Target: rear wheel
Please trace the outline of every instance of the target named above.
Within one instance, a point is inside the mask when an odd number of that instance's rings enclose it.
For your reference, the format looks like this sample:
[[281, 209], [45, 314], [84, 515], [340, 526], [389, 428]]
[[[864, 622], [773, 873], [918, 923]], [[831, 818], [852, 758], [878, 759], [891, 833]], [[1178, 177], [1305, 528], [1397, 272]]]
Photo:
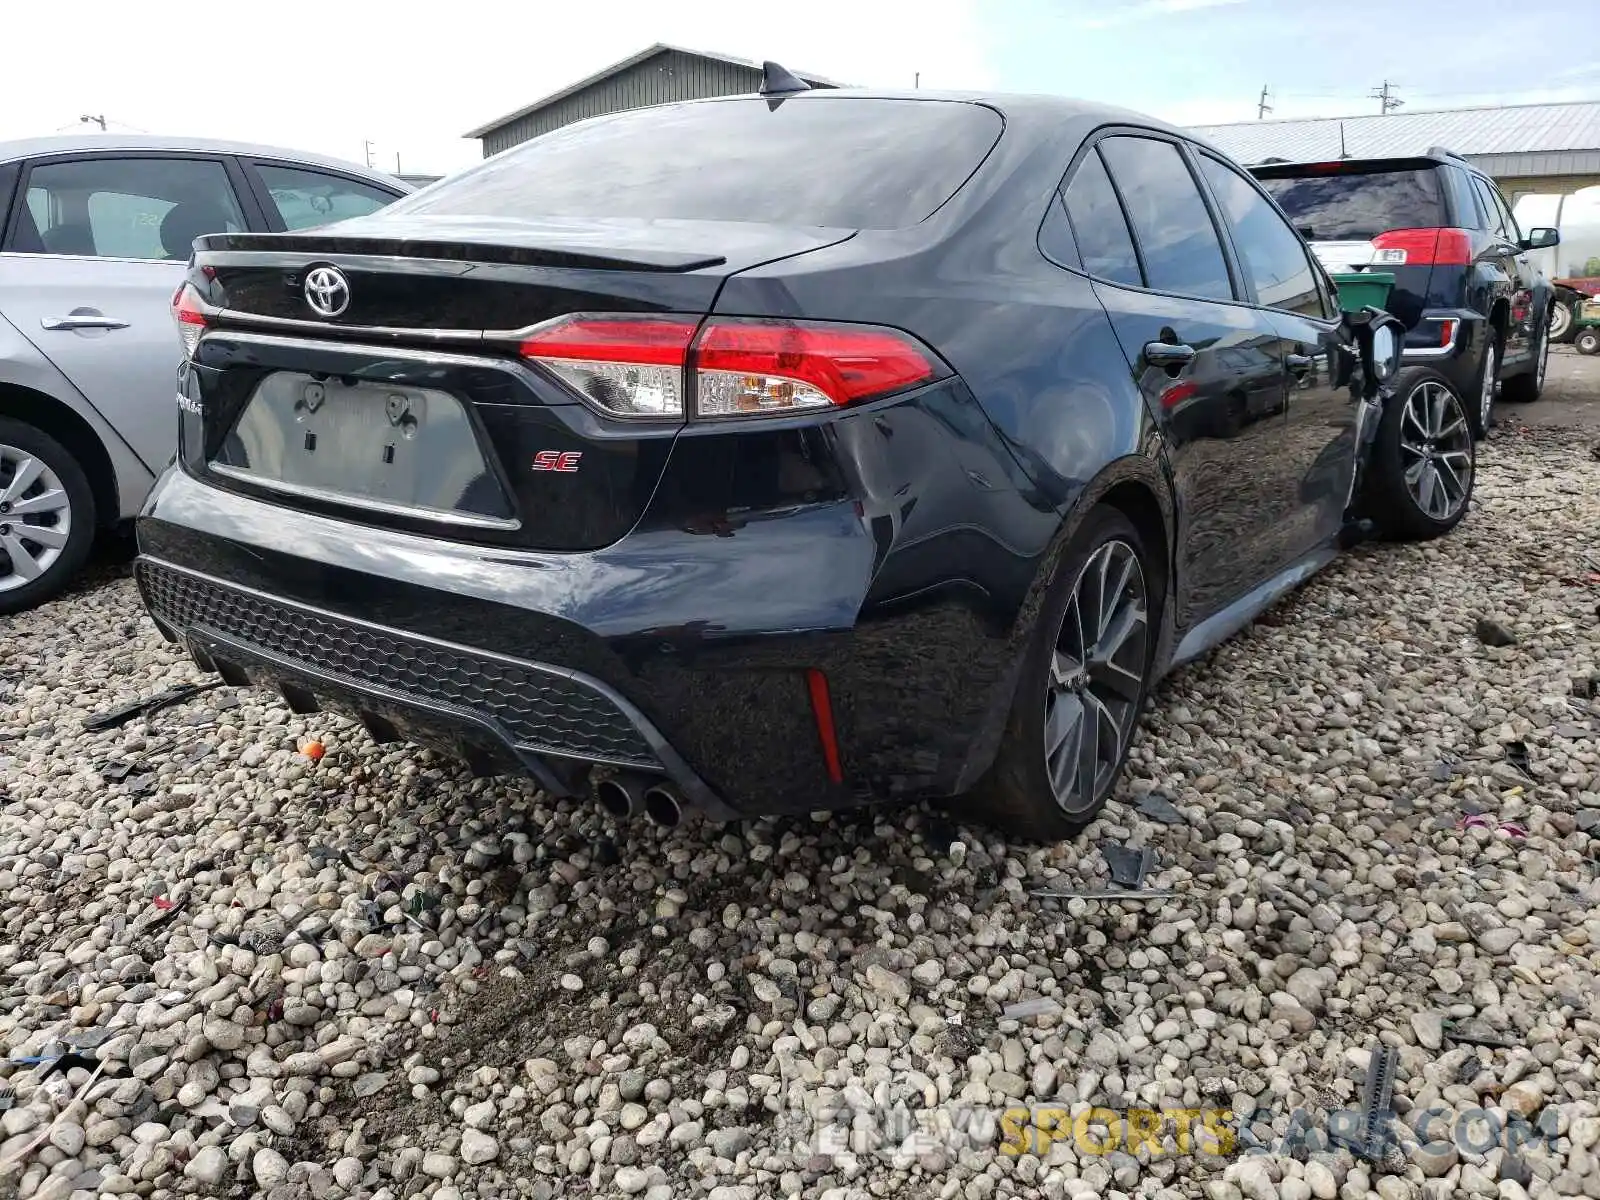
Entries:
[[973, 797], [974, 814], [1028, 840], [1052, 841], [1073, 835], [1097, 815], [1118, 780], [1146, 694], [1159, 605], [1140, 534], [1124, 514], [1110, 507], [1094, 509], [1074, 536], [1052, 583], [1035, 633], [995, 764]]
[[1471, 397], [1473, 408], [1471, 419], [1473, 434], [1479, 438], [1486, 437], [1493, 420], [1493, 408], [1499, 381], [1500, 349], [1497, 332], [1491, 327], [1485, 327], [1486, 343], [1480, 363], [1476, 396]]
[[1465, 407], [1444, 376], [1430, 369], [1412, 367], [1397, 376], [1395, 392], [1380, 421], [1368, 476], [1366, 511], [1385, 536], [1400, 540], [1423, 540], [1443, 535], [1460, 522], [1468, 507], [1475, 479], [1475, 444]]
[[1589, 326], [1580, 330], [1574, 339], [1574, 345], [1579, 354], [1590, 355], [1600, 354], [1600, 328]]
[[1500, 397], [1510, 403], [1530, 403], [1538, 399], [1542, 392], [1547, 371], [1550, 343], [1548, 331], [1540, 340], [1536, 349], [1533, 369], [1503, 382]]
[[1575, 321], [1575, 303], [1568, 299], [1558, 297], [1552, 300], [1548, 331], [1550, 341], [1558, 344], [1570, 341], [1574, 335]]
[[92, 492], [79, 464], [54, 438], [22, 422], [0, 418], [0, 613], [13, 613], [29, 609], [59, 594], [78, 572], [92, 545], [95, 532], [95, 510]]

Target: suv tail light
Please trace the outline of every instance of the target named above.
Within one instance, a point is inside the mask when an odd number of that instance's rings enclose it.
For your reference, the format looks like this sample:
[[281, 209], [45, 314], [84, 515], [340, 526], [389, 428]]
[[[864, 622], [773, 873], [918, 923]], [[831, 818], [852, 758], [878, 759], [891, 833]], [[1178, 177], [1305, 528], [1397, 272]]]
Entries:
[[520, 343], [521, 356], [537, 362], [606, 411], [626, 416], [684, 417], [692, 382], [696, 416], [718, 418], [823, 410], [881, 396], [942, 377], [946, 372], [934, 356], [909, 336], [883, 327], [760, 319], [649, 317], [585, 315], [564, 318]]
[[1409, 228], [1386, 231], [1373, 238], [1371, 243], [1376, 251], [1375, 265], [1468, 265], [1472, 262], [1471, 239], [1466, 230], [1455, 228]]
[[185, 282], [178, 289], [171, 302], [171, 311], [183, 345], [185, 357], [191, 359], [207, 324], [199, 294], [191, 283]]

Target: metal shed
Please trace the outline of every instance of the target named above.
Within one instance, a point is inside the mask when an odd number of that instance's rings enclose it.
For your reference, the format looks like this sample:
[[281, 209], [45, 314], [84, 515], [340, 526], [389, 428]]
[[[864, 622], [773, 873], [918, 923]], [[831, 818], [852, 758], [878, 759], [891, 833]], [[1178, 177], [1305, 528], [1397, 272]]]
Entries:
[[1461, 155], [1493, 177], [1511, 200], [1528, 193], [1568, 193], [1600, 182], [1600, 100], [1432, 111], [1307, 120], [1273, 120], [1195, 127], [1195, 132], [1247, 165], [1273, 156], [1296, 162], [1335, 159], [1345, 152], [1352, 157], [1383, 157], [1425, 153], [1438, 145]]
[[[739, 58], [657, 43], [580, 81], [469, 132], [465, 137], [482, 139], [485, 157], [575, 121], [612, 112], [677, 101], [756, 93], [761, 81], [761, 65]], [[796, 71], [798, 76], [813, 87], [837, 87], [842, 85], [817, 75]]]

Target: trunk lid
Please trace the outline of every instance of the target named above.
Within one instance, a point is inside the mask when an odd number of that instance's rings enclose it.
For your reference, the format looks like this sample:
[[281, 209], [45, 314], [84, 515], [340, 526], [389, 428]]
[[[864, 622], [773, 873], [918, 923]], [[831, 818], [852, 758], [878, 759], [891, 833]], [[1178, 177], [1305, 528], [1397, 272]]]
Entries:
[[[551, 371], [518, 356], [518, 332], [575, 313], [703, 315], [711, 310], [723, 281], [735, 271], [838, 243], [854, 231], [708, 221], [401, 219], [379, 215], [320, 231], [200, 238], [189, 276], [207, 331], [180, 378], [181, 452], [185, 468], [214, 484], [284, 506], [458, 541], [546, 550], [591, 550], [614, 542], [635, 526], [654, 491], [684, 419], [680, 414], [613, 416], [586, 402]], [[339, 272], [331, 317], [320, 314], [309, 299], [324, 267]]]
[[[733, 273], [844, 241], [855, 231], [695, 220], [470, 218], [439, 216], [419, 218], [379, 213], [322, 230], [287, 234], [232, 234], [207, 236], [196, 242], [197, 265], [205, 268], [228, 324], [251, 324], [253, 319], [314, 321], [332, 338], [359, 326], [431, 342], [436, 332], [448, 331], [469, 340], [482, 331], [513, 331], [576, 311], [707, 312], [723, 280]], [[335, 265], [349, 280], [349, 306], [330, 319], [310, 310], [304, 292], [305, 272], [317, 265]]]

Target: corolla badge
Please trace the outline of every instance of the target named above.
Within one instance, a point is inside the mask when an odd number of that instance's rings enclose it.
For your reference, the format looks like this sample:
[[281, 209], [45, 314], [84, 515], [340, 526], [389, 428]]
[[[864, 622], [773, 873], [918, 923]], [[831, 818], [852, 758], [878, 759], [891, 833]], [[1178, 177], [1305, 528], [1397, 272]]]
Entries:
[[316, 267], [307, 274], [303, 288], [306, 301], [313, 311], [327, 319], [341, 315], [349, 306], [351, 295], [349, 282], [342, 272], [333, 266]]

